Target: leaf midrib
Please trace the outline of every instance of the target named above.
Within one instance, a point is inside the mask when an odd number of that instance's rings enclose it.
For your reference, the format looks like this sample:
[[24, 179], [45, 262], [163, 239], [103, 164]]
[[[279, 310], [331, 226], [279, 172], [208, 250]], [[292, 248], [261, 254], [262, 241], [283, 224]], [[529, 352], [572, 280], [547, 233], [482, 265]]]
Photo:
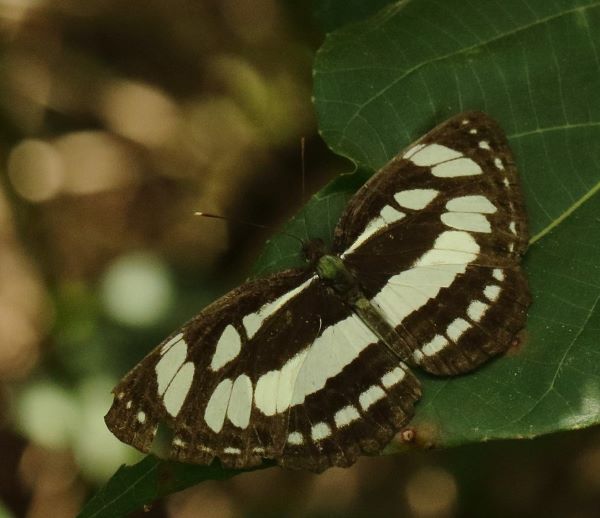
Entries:
[[569, 207], [564, 211], [548, 225], [539, 232], [530, 238], [529, 245], [533, 245], [545, 236], [572, 214], [582, 205], [600, 191], [600, 181], [595, 184], [593, 188], [591, 189], [577, 200]]
[[111, 500], [106, 502], [92, 514], [86, 516], [89, 518], [92, 518], [101, 515], [102, 511], [109, 507], [113, 504], [118, 501], [123, 499], [128, 493], [132, 491], [136, 488], [138, 484], [151, 475], [158, 468], [158, 463], [156, 463], [144, 472], [136, 479], [134, 483], [121, 492]]

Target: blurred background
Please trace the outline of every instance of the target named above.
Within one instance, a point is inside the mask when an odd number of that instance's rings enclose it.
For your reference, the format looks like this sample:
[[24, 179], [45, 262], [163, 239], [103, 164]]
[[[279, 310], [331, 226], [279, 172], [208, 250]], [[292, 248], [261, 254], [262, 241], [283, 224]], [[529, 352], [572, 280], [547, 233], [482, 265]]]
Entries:
[[[319, 138], [311, 102], [311, 64], [323, 36], [312, 19], [309, 2], [264, 0], [128, 0], [0, 0], [0, 466], [0, 517], [72, 517], [121, 464], [141, 459], [106, 430], [103, 417], [111, 402], [110, 388], [150, 349], [209, 302], [245, 278], [265, 239], [315, 191], [350, 166], [331, 154]], [[362, 460], [351, 470], [332, 469], [320, 476], [271, 469], [194, 487], [157, 503], [139, 516], [206, 517], [261, 516], [412, 516], [417, 517], [490, 516], [600, 516], [600, 430], [593, 429], [524, 442], [515, 441]], [[228, 223], [192, 216], [197, 209], [230, 217]], [[306, 138], [306, 187], [303, 192], [300, 138]], [[241, 219], [269, 225], [266, 230], [240, 224]]]

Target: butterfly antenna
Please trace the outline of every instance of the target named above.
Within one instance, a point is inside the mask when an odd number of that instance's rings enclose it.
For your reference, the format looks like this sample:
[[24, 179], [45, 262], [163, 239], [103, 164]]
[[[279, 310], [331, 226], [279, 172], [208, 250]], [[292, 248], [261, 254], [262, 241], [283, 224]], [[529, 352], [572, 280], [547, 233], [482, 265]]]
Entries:
[[199, 216], [233, 222], [251, 226], [259, 228], [268, 228], [267, 225], [260, 224], [243, 220], [235, 219], [211, 213], [200, 211], [196, 211], [193, 215]]
[[302, 197], [301, 202], [303, 205], [306, 197], [305, 179], [306, 175], [305, 174], [305, 137], [301, 137], [301, 187]]
[[[244, 220], [230, 218], [228, 217], [212, 213], [201, 211], [196, 211], [193, 215], [209, 218], [221, 220], [225, 221], [229, 221], [241, 224], [248, 225], [258, 228], [265, 229], [270, 228], [266, 225], [260, 224]], [[292, 234], [282, 230], [280, 233], [294, 239], [304, 246], [305, 242], [300, 238]]]

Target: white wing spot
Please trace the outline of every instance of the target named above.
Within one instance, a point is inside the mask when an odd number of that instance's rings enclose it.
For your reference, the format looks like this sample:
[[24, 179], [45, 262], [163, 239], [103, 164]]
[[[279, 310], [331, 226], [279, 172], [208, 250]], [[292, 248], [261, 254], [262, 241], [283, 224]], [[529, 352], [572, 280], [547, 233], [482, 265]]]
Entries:
[[295, 431], [290, 433], [289, 434], [287, 438], [287, 443], [291, 444], [292, 445], [301, 445], [304, 443], [304, 439], [303, 434], [297, 431]]
[[497, 209], [485, 196], [479, 195], [469, 195], [455, 198], [446, 203], [446, 209], [453, 212], [469, 212], [491, 214], [495, 213]]
[[404, 153], [403, 158], [408, 160], [409, 159], [416, 153], [425, 147], [425, 144], [418, 144], [412, 147]]
[[404, 379], [406, 372], [400, 367], [396, 367], [391, 371], [382, 376], [381, 381], [382, 385], [386, 388], [390, 388], [398, 383]]
[[440, 219], [446, 226], [460, 230], [464, 230], [474, 232], [487, 233], [491, 233], [491, 224], [483, 214], [471, 212], [446, 212], [441, 215]]
[[499, 157], [497, 157], [494, 159], [494, 163], [497, 169], [501, 170], [505, 170], [504, 165], [502, 161]]
[[179, 333], [173, 337], [161, 347], [160, 354], [161, 356], [167, 352], [174, 344], [183, 338], [183, 333]]
[[[473, 237], [468, 232], [460, 231], [444, 231], [436, 240], [433, 248], [420, 257], [415, 264], [417, 266], [435, 266], [466, 265], [474, 260], [481, 249]], [[464, 269], [456, 268], [456, 273], [463, 273]]]
[[311, 354], [312, 347], [318, 346], [316, 340], [313, 345], [298, 353], [292, 360], [287, 362], [280, 371], [277, 396], [276, 409], [278, 413], [282, 412], [291, 406], [294, 396], [296, 388], [296, 384], [300, 376], [301, 370], [307, 360], [307, 356]]
[[241, 349], [241, 339], [239, 334], [233, 325], [229, 324], [224, 330], [219, 339], [216, 346], [215, 352], [212, 358], [210, 368], [214, 371], [219, 369], [237, 357]]
[[353, 251], [370, 237], [390, 224], [400, 220], [406, 216], [406, 214], [397, 210], [390, 206], [386, 205], [380, 212], [380, 215], [369, 222], [361, 233], [350, 247], [342, 254], [342, 258], [347, 254]]
[[266, 373], [260, 377], [256, 385], [255, 394], [255, 405], [265, 415], [270, 416], [285, 411], [291, 404], [300, 370], [311, 347], [308, 347], [298, 353], [291, 359], [279, 370], [273, 370]]
[[479, 142], [479, 147], [482, 149], [489, 150], [491, 149], [488, 141], [487, 141], [484, 140]]
[[131, 409], [132, 405], [132, 401], [130, 399], [126, 404], [126, 409]]
[[262, 375], [256, 383], [254, 398], [256, 407], [264, 414], [268, 416], [271, 416], [275, 414], [277, 409], [277, 403], [278, 387], [281, 371], [273, 370]]
[[517, 233], [516, 229], [516, 225], [515, 221], [511, 221], [509, 225], [509, 228], [512, 233], [516, 235]]
[[395, 194], [394, 198], [399, 205], [405, 208], [416, 210], [421, 210], [431, 203], [435, 197], [439, 194], [439, 191], [432, 189], [413, 189], [401, 191]]
[[181, 448], [186, 446], [186, 443], [178, 437], [175, 437], [172, 442], [172, 444], [173, 446]]
[[509, 179], [505, 177], [503, 180], [503, 182], [506, 188], [510, 188], [510, 183]]
[[463, 155], [459, 152], [445, 146], [437, 144], [430, 144], [420, 148], [419, 150], [410, 156], [410, 161], [419, 166], [431, 166], [455, 159], [461, 158]]
[[472, 134], [476, 134], [478, 133], [477, 129], [474, 129], [474, 128], [470, 130], [469, 133]]
[[193, 362], [186, 362], [179, 370], [169, 385], [163, 397], [163, 403], [167, 411], [174, 417], [178, 414], [189, 392], [193, 379], [195, 368]]
[[271, 302], [265, 304], [256, 312], [245, 316], [242, 320], [244, 326], [249, 339], [253, 337], [266, 319], [281, 308], [283, 306], [290, 300], [298, 295], [310, 285], [318, 276], [315, 275], [294, 289], [287, 292]]
[[165, 392], [170, 383], [183, 364], [187, 356], [187, 343], [182, 339], [180, 339], [170, 347], [158, 362], [155, 368], [157, 378], [158, 394], [162, 396]]
[[494, 285], [488, 285], [484, 290], [484, 294], [486, 298], [493, 302], [497, 300], [498, 297], [501, 290], [500, 286]]
[[327, 423], [323, 422], [320, 422], [312, 426], [311, 431], [311, 436], [312, 440], [317, 442], [323, 440], [331, 435], [331, 429]]
[[237, 455], [241, 454], [241, 449], [233, 447], [226, 447], [223, 449], [223, 453], [231, 455]]
[[361, 393], [359, 397], [359, 402], [362, 409], [366, 411], [372, 405], [385, 397], [385, 392], [379, 385], [373, 385]]
[[379, 339], [362, 321], [357, 315], [353, 314], [327, 328], [323, 332], [306, 351], [306, 356], [298, 366], [296, 380], [289, 385], [292, 390], [291, 402], [286, 396], [284, 405], [277, 405], [277, 413], [286, 410], [289, 405], [302, 404], [307, 396], [322, 389], [330, 378], [337, 376], [344, 368], [355, 360], [363, 350], [372, 344], [378, 343]]
[[386, 321], [395, 327], [401, 323], [406, 316], [422, 307], [432, 298], [436, 296], [442, 288], [449, 287], [454, 281], [457, 275], [464, 273], [468, 264], [476, 258], [480, 248], [472, 236], [468, 232], [454, 231], [446, 231], [439, 236], [434, 244], [434, 249], [430, 250], [418, 259], [412, 268], [390, 278], [387, 283], [371, 301], [381, 312]]
[[348, 425], [354, 421], [359, 419], [360, 415], [357, 410], [353, 405], [349, 405], [336, 412], [334, 419], [337, 428], [341, 428]]
[[261, 326], [265, 318], [263, 318], [259, 310], [259, 312], [249, 314], [243, 317], [242, 322], [248, 338], [252, 338]]
[[137, 421], [141, 424], [145, 423], [146, 419], [146, 415], [143, 411], [139, 411], [137, 415]]
[[386, 205], [380, 212], [380, 216], [388, 225], [403, 218], [405, 214], [401, 212], [390, 206]]
[[[456, 231], [445, 231], [437, 238], [434, 244], [434, 249], [449, 251], [456, 251], [474, 255], [479, 253], [480, 247], [472, 236], [468, 232]], [[417, 262], [422, 265], [423, 261], [420, 260]]]
[[421, 362], [424, 357], [423, 353], [419, 350], [418, 349], [414, 351], [413, 352], [413, 357], [414, 361], [418, 364]]
[[205, 410], [204, 419], [207, 424], [215, 433], [219, 433], [223, 426], [233, 384], [231, 379], [224, 379], [218, 384], [210, 398]]
[[453, 342], [457, 342], [460, 337], [472, 326], [469, 322], [461, 318], [457, 318], [449, 324], [446, 330], [447, 335]]
[[465, 157], [445, 162], [435, 166], [431, 170], [432, 174], [437, 177], [447, 178], [478, 175], [483, 172], [480, 166], [476, 162], [469, 158]]
[[227, 411], [227, 417], [236, 427], [244, 429], [248, 426], [252, 408], [252, 401], [253, 397], [252, 390], [252, 383], [250, 379], [246, 374], [241, 374], [235, 381], [232, 388]]
[[365, 241], [371, 236], [375, 234], [380, 230], [386, 226], [385, 222], [382, 217], [377, 217], [368, 223], [363, 231], [346, 251], [342, 254], [342, 258], [347, 254], [352, 252]]
[[478, 300], [476, 300], [471, 302], [467, 309], [467, 314], [470, 319], [475, 322], [479, 322], [483, 317], [489, 307], [489, 305]]
[[492, 273], [492, 274], [495, 279], [499, 281], [503, 281], [505, 277], [502, 269], [494, 269]]
[[433, 356], [444, 348], [449, 342], [444, 336], [440, 335], [435, 335], [433, 339], [422, 347], [421, 350], [426, 356]]

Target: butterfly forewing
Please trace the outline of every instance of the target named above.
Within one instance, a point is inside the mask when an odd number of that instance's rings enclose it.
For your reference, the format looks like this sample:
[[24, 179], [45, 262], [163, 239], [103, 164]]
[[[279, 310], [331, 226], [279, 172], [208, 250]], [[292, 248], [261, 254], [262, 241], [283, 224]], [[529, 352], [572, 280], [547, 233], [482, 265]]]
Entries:
[[345, 263], [359, 281], [365, 294], [413, 351], [412, 361], [434, 374], [454, 374], [471, 370], [493, 355], [508, 348], [523, 325], [530, 295], [518, 264], [527, 244], [527, 224], [514, 162], [506, 140], [498, 125], [485, 114], [473, 112], [461, 114], [440, 125], [393, 160], [360, 189], [350, 202], [335, 232], [335, 248], [341, 253]]
[[[300, 294], [314, 275], [306, 271], [289, 270], [262, 280], [245, 284], [216, 301], [156, 348], [129, 373], [114, 390], [115, 400], [105, 419], [108, 426], [117, 437], [143, 451], [149, 451], [159, 422], [165, 422], [172, 432], [174, 451], [177, 457], [200, 463], [208, 463], [221, 451], [228, 447], [239, 447], [221, 440], [224, 424], [231, 422], [227, 417], [229, 399], [235, 382], [242, 375], [254, 378], [259, 374], [258, 365], [263, 369], [282, 364], [297, 352], [302, 345], [299, 340], [287, 340], [270, 347], [271, 341], [265, 340], [266, 347], [258, 350], [256, 357], [248, 357], [248, 347], [261, 326], [280, 314], [269, 304], [278, 301], [290, 294]], [[271, 450], [283, 445], [273, 446], [283, 433], [284, 421], [270, 422], [270, 436], [261, 439], [271, 444]], [[245, 379], [241, 378], [237, 385], [235, 394], [239, 394], [239, 401], [244, 400], [244, 385]], [[234, 416], [234, 420], [244, 423], [249, 407]], [[247, 433], [247, 426], [239, 429], [243, 435]], [[307, 333], [313, 332], [309, 326]]]
[[475, 112], [458, 115], [436, 128], [376, 173], [351, 199], [334, 233], [334, 252], [341, 260], [327, 255], [327, 268], [317, 256], [306, 270], [290, 270], [246, 284], [219, 299], [155, 349], [114, 388], [115, 399], [105, 421], [117, 437], [143, 451], [149, 451], [160, 421], [171, 430], [171, 458], [206, 465], [216, 458], [229, 467], [249, 467], [271, 458], [283, 466], [321, 471], [331, 466], [350, 466], [360, 454], [379, 452], [410, 419], [420, 394], [420, 384], [404, 362], [437, 374], [465, 373], [511, 345], [524, 323], [530, 296], [518, 263], [527, 243], [526, 218], [513, 159], [505, 138], [496, 123], [484, 114]]

